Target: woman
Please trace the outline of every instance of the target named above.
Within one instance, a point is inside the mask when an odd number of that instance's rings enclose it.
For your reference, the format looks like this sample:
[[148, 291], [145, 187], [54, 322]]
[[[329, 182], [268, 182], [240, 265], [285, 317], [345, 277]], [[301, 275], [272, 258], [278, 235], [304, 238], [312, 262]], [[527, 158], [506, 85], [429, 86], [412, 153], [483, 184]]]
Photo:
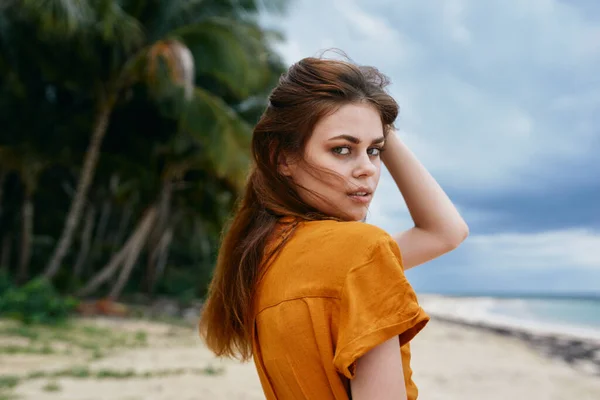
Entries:
[[[393, 126], [399, 106], [385, 90], [389, 80], [374, 68], [357, 66], [347, 62], [306, 57], [291, 67], [270, 95], [268, 106], [254, 130], [252, 141], [253, 165], [242, 200], [222, 243], [212, 283], [200, 322], [200, 331], [209, 348], [218, 356], [253, 358], [267, 399], [415, 399], [418, 391], [411, 378], [409, 341], [425, 326], [429, 318], [419, 305], [415, 293], [403, 274], [405, 270], [437, 257], [457, 247], [468, 235], [467, 225], [443, 191], [395, 133]], [[392, 236], [375, 226], [364, 223], [370, 202], [379, 180], [382, 162], [386, 165], [404, 198], [414, 222], [414, 227]]]

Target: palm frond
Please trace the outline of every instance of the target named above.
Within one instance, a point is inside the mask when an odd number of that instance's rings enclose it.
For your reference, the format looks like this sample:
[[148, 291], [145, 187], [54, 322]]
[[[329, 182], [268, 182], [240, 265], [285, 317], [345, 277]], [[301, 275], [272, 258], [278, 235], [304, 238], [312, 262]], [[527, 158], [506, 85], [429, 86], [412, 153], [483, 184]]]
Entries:
[[93, 21], [93, 10], [89, 1], [79, 0], [22, 0], [14, 6], [37, 22], [42, 31], [48, 34], [55, 35], [73, 35], [82, 30], [87, 28]]
[[243, 186], [247, 174], [249, 163], [250, 145], [252, 130], [250, 126], [246, 123], [228, 106], [219, 98], [200, 88], [196, 88], [194, 92], [194, 98], [189, 104], [182, 120], [181, 127], [182, 132], [193, 138], [202, 148], [202, 153], [206, 158], [207, 163], [217, 176], [230, 182], [238, 189]]
[[153, 36], [153, 40], [157, 40], [178, 27], [202, 23], [205, 19], [219, 16], [241, 22], [256, 21], [258, 14], [263, 11], [278, 14], [284, 13], [289, 0], [158, 0], [147, 4], [146, 8], [152, 8], [147, 21]]
[[199, 15], [206, 16], [206, 0], [171, 0], [169, 1], [160, 1], [155, 5], [148, 24], [152, 33], [152, 40], [158, 40], [175, 27], [184, 26], [192, 22], [191, 18], [197, 17]]
[[143, 28], [138, 20], [126, 12], [117, 1], [105, 1], [101, 3], [97, 3], [96, 13], [97, 29], [103, 39], [108, 42], [116, 43], [128, 53], [139, 47], [143, 44], [145, 36]]
[[270, 75], [268, 64], [268, 58], [269, 52], [265, 45], [260, 28], [252, 24], [242, 23], [225, 18], [215, 17], [206, 20], [198, 24], [186, 26], [171, 32], [169, 36], [176, 37], [186, 44], [194, 56], [197, 73], [211, 76], [219, 81], [240, 97], [245, 97], [256, 88], [263, 86], [264, 82]]

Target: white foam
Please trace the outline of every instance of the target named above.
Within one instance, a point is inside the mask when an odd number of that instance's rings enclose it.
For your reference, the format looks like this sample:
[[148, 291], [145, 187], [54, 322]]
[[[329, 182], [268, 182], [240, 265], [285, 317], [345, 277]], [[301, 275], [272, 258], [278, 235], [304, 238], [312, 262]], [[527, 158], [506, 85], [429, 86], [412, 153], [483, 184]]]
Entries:
[[553, 323], [547, 323], [529, 319], [505, 316], [492, 313], [492, 309], [501, 302], [513, 301], [518, 307], [525, 306], [523, 302], [517, 299], [508, 300], [489, 297], [451, 297], [436, 295], [419, 295], [419, 302], [428, 314], [471, 324], [483, 324], [487, 326], [498, 328], [516, 329], [534, 334], [560, 336], [567, 336], [582, 339], [600, 341], [600, 330], [588, 327]]

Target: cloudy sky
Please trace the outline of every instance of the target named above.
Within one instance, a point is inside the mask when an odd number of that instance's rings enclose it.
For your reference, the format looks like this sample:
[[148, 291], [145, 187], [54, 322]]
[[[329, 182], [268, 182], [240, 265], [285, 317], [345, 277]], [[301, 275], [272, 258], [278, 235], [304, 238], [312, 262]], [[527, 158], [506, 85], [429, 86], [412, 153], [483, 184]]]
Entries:
[[[419, 292], [559, 291], [600, 293], [600, 2], [593, 0], [436, 0], [293, 0], [286, 17], [265, 20], [266, 24], [280, 27], [287, 40], [277, 48], [289, 64], [332, 47], [343, 49], [356, 63], [374, 65], [391, 78], [390, 92], [400, 103], [399, 134], [451, 197], [470, 226], [471, 235], [459, 249], [408, 272], [410, 280]], [[410, 217], [393, 180], [385, 170], [368, 221], [392, 232], [412, 227]]]

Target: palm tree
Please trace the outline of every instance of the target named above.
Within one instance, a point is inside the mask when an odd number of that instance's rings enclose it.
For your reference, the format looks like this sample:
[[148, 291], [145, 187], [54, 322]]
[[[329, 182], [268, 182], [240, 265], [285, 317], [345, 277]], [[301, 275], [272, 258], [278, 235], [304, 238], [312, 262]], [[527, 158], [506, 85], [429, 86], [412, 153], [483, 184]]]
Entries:
[[49, 164], [49, 160], [37, 152], [29, 145], [26, 143], [18, 147], [14, 147], [0, 146], [0, 169], [17, 172], [23, 188], [23, 198], [21, 204], [20, 222], [21, 232], [20, 238], [19, 261], [16, 279], [17, 283], [23, 283], [29, 279], [29, 267], [31, 256], [31, 249], [33, 237], [34, 207], [34, 194], [37, 189], [39, 177], [45, 167]]
[[[234, 110], [207, 88], [193, 87], [194, 80], [207, 77], [237, 96], [243, 96], [272, 78], [272, 70], [267, 55], [269, 51], [265, 32], [260, 29], [254, 16], [260, 6], [259, 1], [193, 0], [24, 0], [4, 6], [12, 13], [33, 22], [39, 31], [46, 34], [49, 46], [71, 52], [68, 56], [72, 67], [65, 71], [54, 69], [50, 73], [61, 75], [74, 90], [87, 90], [95, 102], [95, 117], [76, 188], [61, 234], [44, 272], [45, 277], [51, 279], [56, 275], [71, 246], [72, 240], [81, 219], [87, 195], [93, 180], [103, 140], [110, 122], [112, 111], [134, 83], [145, 82], [157, 99], [175, 104], [174, 108], [188, 126], [206, 125], [208, 121], [212, 135], [209, 145], [214, 154], [225, 153], [229, 159], [218, 156], [207, 157], [215, 172], [224, 178], [239, 184], [244, 173], [244, 159], [239, 154], [240, 143], [248, 139], [248, 130]], [[194, 122], [193, 108], [202, 111], [203, 120]], [[153, 219], [151, 211], [144, 221]], [[284, 1], [274, 2], [280, 7]]]
[[249, 152], [248, 150], [251, 127], [232, 108], [205, 89], [194, 88], [191, 100], [186, 104], [177, 133], [172, 136], [171, 140], [156, 150], [164, 166], [159, 175], [146, 178], [155, 180], [150, 185], [156, 187], [156, 200], [147, 207], [129, 238], [102, 269], [95, 274], [86, 285], [78, 291], [78, 295], [84, 296], [91, 293], [108, 280], [122, 267], [117, 280], [108, 297], [115, 299], [119, 296], [128, 280], [144, 246], [149, 241], [149, 249], [146, 279], [147, 289], [150, 293], [159, 273], [164, 267], [164, 263], [175, 225], [172, 204], [174, 193], [194, 185], [184, 179], [190, 171], [209, 170], [219, 179], [226, 181], [236, 191], [243, 185], [247, 169]]

